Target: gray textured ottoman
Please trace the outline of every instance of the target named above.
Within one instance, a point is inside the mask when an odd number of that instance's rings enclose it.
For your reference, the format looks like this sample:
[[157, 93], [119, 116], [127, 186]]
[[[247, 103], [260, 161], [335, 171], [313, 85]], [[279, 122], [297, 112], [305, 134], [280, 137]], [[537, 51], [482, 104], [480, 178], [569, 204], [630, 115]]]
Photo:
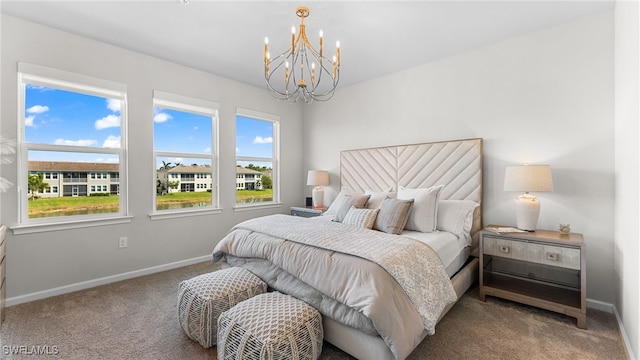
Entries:
[[220, 314], [242, 301], [266, 292], [267, 286], [262, 280], [247, 270], [239, 267], [234, 267], [197, 276], [193, 278], [180, 283], [178, 294], [178, 320], [186, 335], [206, 348], [216, 345], [217, 335], [217, 321]]
[[221, 314], [218, 320], [218, 360], [225, 360], [264, 360], [299, 360], [306, 359], [313, 360], [318, 359], [322, 351], [323, 339], [322, 319], [319, 312], [307, 304], [290, 296], [275, 292], [255, 296], [237, 305]]

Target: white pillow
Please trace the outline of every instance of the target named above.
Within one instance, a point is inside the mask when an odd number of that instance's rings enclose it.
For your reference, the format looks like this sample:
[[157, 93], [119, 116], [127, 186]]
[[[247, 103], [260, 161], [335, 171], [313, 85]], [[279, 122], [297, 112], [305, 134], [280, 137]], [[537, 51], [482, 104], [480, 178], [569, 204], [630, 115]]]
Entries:
[[376, 219], [379, 209], [360, 209], [352, 206], [345, 216], [342, 222], [345, 224], [362, 227], [369, 229], [372, 229]]
[[327, 210], [323, 215], [328, 216], [335, 216], [342, 205], [345, 199], [346, 195], [354, 196], [363, 195], [362, 193], [356, 192], [350, 189], [342, 188], [336, 197]]
[[423, 232], [431, 232], [436, 231], [438, 202], [443, 185], [439, 185], [427, 188], [409, 189], [404, 187], [400, 187], [397, 194], [397, 199], [408, 200], [413, 198], [414, 202], [404, 229]]
[[480, 204], [470, 200], [440, 200], [438, 205], [437, 226], [438, 230], [450, 232], [466, 240], [467, 244], [471, 245], [471, 236], [470, 232], [473, 224], [473, 215], [475, 210]]
[[372, 190], [366, 189], [364, 195], [371, 195], [366, 205], [367, 209], [374, 209], [378, 208], [381, 202], [386, 198], [395, 198], [397, 194], [390, 189], [386, 191], [382, 191], [376, 192]]

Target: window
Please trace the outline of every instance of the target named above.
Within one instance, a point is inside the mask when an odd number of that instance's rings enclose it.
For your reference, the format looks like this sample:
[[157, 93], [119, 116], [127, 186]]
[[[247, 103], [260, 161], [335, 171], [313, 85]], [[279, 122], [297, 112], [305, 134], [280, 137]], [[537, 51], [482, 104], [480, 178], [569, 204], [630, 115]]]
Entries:
[[29, 64], [20, 63], [18, 67], [19, 93], [19, 153], [18, 174], [20, 201], [19, 225], [41, 225], [67, 223], [70, 219], [87, 221], [127, 216], [126, 196], [117, 195], [92, 198], [88, 190], [98, 185], [92, 175], [104, 172], [114, 172], [119, 174], [120, 179], [125, 179], [126, 145], [126, 85]]
[[255, 205], [279, 202], [278, 186], [278, 164], [279, 156], [278, 152], [279, 146], [278, 142], [279, 134], [279, 117], [244, 109], [238, 109], [236, 117], [236, 204], [241, 205]]
[[218, 195], [217, 114], [218, 104], [212, 102], [156, 91], [154, 95], [154, 174], [155, 183], [153, 187], [154, 191], [155, 212], [172, 212], [192, 210], [209, 210], [218, 207]]

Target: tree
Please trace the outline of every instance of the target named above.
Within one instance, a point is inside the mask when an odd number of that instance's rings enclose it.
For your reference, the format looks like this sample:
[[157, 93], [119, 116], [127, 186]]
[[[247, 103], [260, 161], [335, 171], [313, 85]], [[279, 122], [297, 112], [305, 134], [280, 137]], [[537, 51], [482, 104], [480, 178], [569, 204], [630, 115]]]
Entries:
[[168, 162], [162, 161], [163, 165], [158, 169], [161, 170], [168, 170], [172, 168], [171, 162]]
[[269, 176], [263, 175], [261, 178], [262, 184], [264, 189], [268, 189], [272, 188], [272, 180]]
[[31, 200], [34, 200], [37, 192], [41, 192], [49, 188], [49, 184], [44, 181], [44, 177], [43, 173], [38, 173], [33, 175], [29, 175], [28, 182], [28, 189], [31, 195]]

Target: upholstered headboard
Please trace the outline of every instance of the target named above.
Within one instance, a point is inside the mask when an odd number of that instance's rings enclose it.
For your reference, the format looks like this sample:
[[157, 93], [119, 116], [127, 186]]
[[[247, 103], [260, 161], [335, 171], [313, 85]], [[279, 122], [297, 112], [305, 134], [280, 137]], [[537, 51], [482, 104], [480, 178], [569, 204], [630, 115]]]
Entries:
[[395, 191], [401, 186], [409, 188], [420, 188], [440, 185], [444, 185], [440, 199], [471, 200], [480, 204], [474, 215], [474, 225], [471, 232], [475, 239], [476, 232], [482, 227], [482, 210], [482, 138], [474, 139], [458, 140], [351, 150], [343, 150], [340, 155], [340, 180], [341, 186], [356, 191], [363, 191], [367, 190], [380, 191], [391, 189]]

